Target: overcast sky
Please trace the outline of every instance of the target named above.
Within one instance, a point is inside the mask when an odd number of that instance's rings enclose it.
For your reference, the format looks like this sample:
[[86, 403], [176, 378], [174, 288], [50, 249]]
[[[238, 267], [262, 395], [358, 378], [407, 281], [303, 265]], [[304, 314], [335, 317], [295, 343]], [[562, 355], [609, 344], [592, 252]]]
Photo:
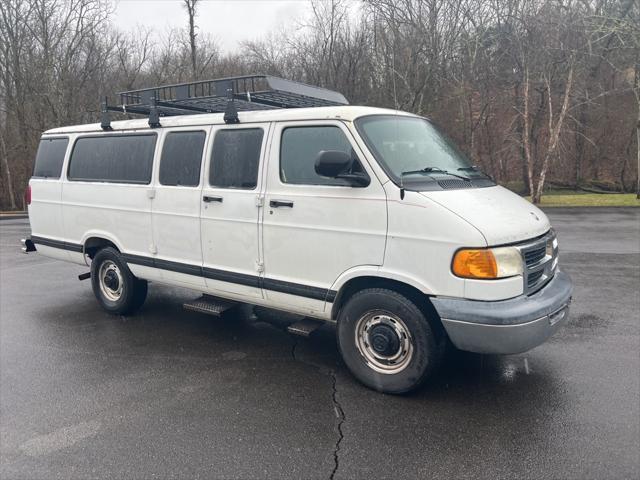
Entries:
[[[271, 31], [305, 17], [309, 12], [309, 0], [202, 0], [198, 6], [198, 16], [196, 22], [201, 32], [211, 34], [224, 52], [236, 50], [240, 41], [257, 39]], [[113, 0], [116, 5], [114, 23], [121, 30], [129, 31], [140, 25], [154, 28], [156, 35], [161, 34], [168, 27], [186, 27], [187, 15], [181, 0]]]

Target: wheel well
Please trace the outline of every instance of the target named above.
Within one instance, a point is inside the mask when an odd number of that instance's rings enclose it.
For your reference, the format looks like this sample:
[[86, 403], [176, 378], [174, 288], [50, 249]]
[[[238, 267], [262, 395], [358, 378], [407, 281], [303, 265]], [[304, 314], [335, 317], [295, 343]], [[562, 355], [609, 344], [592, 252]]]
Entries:
[[100, 250], [106, 247], [111, 247], [118, 251], [119, 251], [116, 245], [112, 242], [106, 239], [99, 237], [91, 237], [85, 241], [84, 247], [84, 251], [86, 255], [93, 259], [96, 253]]
[[423, 313], [428, 320], [435, 331], [436, 335], [440, 338], [445, 334], [440, 318], [427, 295], [411, 285], [398, 281], [381, 277], [367, 276], [353, 278], [344, 284], [338, 293], [332, 307], [332, 319], [337, 319], [341, 308], [345, 305], [349, 298], [359, 291], [368, 288], [383, 288], [394, 291], [403, 295], [412, 301]]

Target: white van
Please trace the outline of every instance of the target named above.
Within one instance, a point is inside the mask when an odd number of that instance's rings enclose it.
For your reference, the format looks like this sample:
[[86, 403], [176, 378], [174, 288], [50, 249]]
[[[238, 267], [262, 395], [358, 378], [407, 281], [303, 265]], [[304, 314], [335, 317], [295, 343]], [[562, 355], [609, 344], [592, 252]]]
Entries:
[[[93, 290], [103, 309], [116, 314], [130, 314], [143, 305], [149, 281], [185, 287], [206, 295], [191, 307], [218, 312], [239, 302], [290, 312], [336, 325], [339, 348], [347, 366], [362, 383], [382, 392], [401, 393], [417, 388], [439, 364], [447, 338], [459, 349], [480, 353], [505, 354], [524, 352], [542, 343], [567, 320], [572, 291], [571, 279], [558, 268], [558, 241], [543, 211], [497, 184], [474, 166], [428, 119], [398, 111], [348, 105], [341, 94], [261, 75], [212, 81], [207, 95], [192, 91], [192, 83], [121, 94], [120, 112], [148, 113], [150, 118], [110, 122], [106, 114], [101, 123], [52, 129], [43, 134], [28, 191], [32, 235], [23, 250], [89, 266]], [[267, 85], [259, 88], [242, 86], [248, 77]], [[311, 321], [300, 329], [309, 332], [317, 322]]]

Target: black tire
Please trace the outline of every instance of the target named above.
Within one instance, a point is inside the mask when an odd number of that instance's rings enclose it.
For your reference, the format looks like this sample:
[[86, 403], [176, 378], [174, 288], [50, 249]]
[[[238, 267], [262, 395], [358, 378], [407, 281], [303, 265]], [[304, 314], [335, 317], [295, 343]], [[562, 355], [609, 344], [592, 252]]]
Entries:
[[[112, 314], [125, 315], [133, 313], [143, 305], [147, 295], [147, 282], [137, 278], [133, 275], [117, 250], [111, 247], [107, 247], [98, 251], [91, 262], [91, 277], [93, 292], [103, 309]], [[116, 277], [117, 281], [112, 278]]]
[[[444, 338], [437, 338], [431, 325], [425, 315], [415, 303], [398, 292], [381, 288], [371, 288], [355, 293], [341, 310], [338, 317], [337, 330], [338, 345], [342, 356], [349, 369], [358, 380], [368, 387], [381, 392], [395, 394], [407, 393], [421, 386], [440, 364], [444, 353]], [[376, 346], [391, 348], [382, 352], [399, 352], [400, 358], [395, 366], [392, 362], [385, 367], [365, 355], [381, 353], [375, 350]], [[407, 336], [397, 335], [399, 348], [394, 350], [396, 344], [392, 334], [390, 338], [386, 332], [392, 331], [397, 333], [397, 329], [389, 330], [388, 325], [398, 327], [400, 332], [408, 332]], [[383, 344], [373, 341], [383, 333]], [[412, 346], [408, 348], [401, 347], [407, 340]], [[389, 368], [383, 373], [379, 372], [380, 368]], [[374, 324], [367, 329], [360, 327]], [[358, 332], [367, 332], [359, 336]], [[405, 355], [401, 352], [412, 352]], [[387, 361], [385, 356], [382, 361]]]

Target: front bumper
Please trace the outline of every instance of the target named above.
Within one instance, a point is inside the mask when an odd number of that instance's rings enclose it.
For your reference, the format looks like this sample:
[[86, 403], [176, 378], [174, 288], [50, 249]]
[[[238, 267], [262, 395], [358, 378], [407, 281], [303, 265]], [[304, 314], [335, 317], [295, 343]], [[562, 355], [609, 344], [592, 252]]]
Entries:
[[562, 271], [557, 271], [553, 279], [544, 287], [533, 295], [527, 296], [523, 295], [509, 300], [487, 302], [453, 298], [435, 297], [431, 300], [441, 319], [444, 327], [453, 344], [459, 349], [478, 353], [501, 354], [511, 354], [524, 352], [541, 344], [557, 331], [568, 319], [573, 287], [570, 277]]

